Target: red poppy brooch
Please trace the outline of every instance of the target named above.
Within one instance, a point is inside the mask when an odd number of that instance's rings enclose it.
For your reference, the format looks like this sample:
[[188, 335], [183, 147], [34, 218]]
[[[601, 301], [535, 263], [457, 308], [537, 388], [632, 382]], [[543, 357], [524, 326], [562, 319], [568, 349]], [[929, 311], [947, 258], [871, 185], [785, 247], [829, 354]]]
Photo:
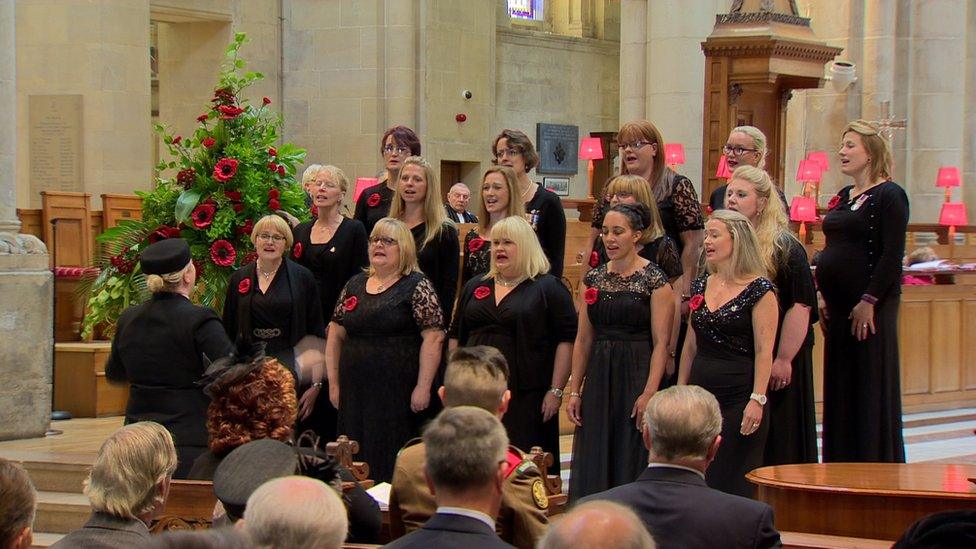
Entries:
[[473, 294], [475, 298], [481, 300], [485, 298], [490, 295], [491, 291], [488, 286], [480, 286], [475, 289]]
[[250, 278], [245, 278], [240, 281], [238, 288], [238, 292], [243, 295], [248, 293], [250, 291], [252, 283]]
[[366, 204], [370, 207], [375, 207], [381, 203], [381, 196], [377, 193], [372, 193], [367, 199]]
[[345, 311], [348, 312], [355, 310], [358, 304], [358, 298], [355, 296], [349, 296], [344, 300], [343, 305]]
[[827, 207], [828, 211], [833, 209], [837, 207], [840, 202], [840, 198], [838, 195], [834, 195], [828, 202]]
[[692, 311], [696, 311], [701, 307], [704, 302], [704, 296], [700, 294], [696, 294], [690, 298], [689, 302], [689, 306]]
[[292, 254], [295, 259], [297, 259], [301, 258], [303, 251], [303, 247], [301, 243], [302, 242], [296, 242], [294, 245], [293, 249]]
[[589, 305], [592, 305], [596, 303], [598, 299], [599, 293], [596, 288], [590, 287], [585, 290], [583, 295], [585, 303]]
[[469, 252], [473, 253], [483, 248], [485, 244], [485, 240], [479, 237], [476, 237], [470, 240], [468, 244], [468, 248]]

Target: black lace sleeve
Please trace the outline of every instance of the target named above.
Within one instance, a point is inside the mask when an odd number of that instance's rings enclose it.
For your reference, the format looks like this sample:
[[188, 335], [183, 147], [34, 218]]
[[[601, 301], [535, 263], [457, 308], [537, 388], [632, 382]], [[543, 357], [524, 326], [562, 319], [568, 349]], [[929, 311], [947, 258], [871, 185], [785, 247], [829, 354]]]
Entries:
[[605, 195], [599, 199], [599, 201], [594, 205], [593, 214], [592, 226], [598, 230], [602, 228], [602, 224], [606, 214], [610, 207], [610, 202]]
[[337, 300], [336, 305], [334, 309], [331, 321], [335, 322], [339, 325], [343, 325], [344, 309], [344, 302], [347, 296], [347, 292], [348, 284], [344, 286]]
[[671, 238], [665, 235], [650, 244], [652, 246], [656, 246], [656, 252], [651, 260], [662, 270], [670, 281], [682, 275], [683, 271], [679, 252], [675, 243]]
[[414, 319], [418, 327], [421, 332], [431, 329], [444, 330], [444, 318], [437, 294], [433, 286], [425, 275], [418, 283], [412, 295], [412, 306]]
[[674, 205], [677, 225], [679, 233], [687, 231], [703, 229], [704, 223], [698, 196], [690, 179], [683, 176], [677, 175], [673, 184], [671, 199]]

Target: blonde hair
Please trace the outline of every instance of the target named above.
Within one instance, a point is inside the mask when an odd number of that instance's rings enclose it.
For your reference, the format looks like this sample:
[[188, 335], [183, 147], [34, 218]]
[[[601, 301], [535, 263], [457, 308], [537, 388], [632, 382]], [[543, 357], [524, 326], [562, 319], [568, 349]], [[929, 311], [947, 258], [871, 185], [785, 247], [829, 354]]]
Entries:
[[751, 184], [758, 198], [765, 200], [765, 206], [758, 214], [754, 227], [760, 255], [764, 261], [769, 278], [774, 279], [779, 267], [787, 262], [792, 241], [800, 243], [789, 229], [789, 221], [785, 212], [785, 207], [767, 172], [759, 168], [747, 165], [743, 165], [736, 168], [730, 181], [740, 180]]
[[862, 144], [868, 153], [871, 170], [870, 174], [872, 182], [881, 178], [890, 179], [892, 171], [893, 161], [889, 139], [881, 134], [879, 129], [875, 124], [862, 119], [849, 122], [842, 132], [842, 138], [849, 132], [854, 132], [861, 137]]
[[[665, 142], [662, 134], [659, 129], [647, 120], [637, 120], [623, 124], [617, 134], [617, 144], [639, 140], [643, 140], [656, 145], [657, 151], [653, 161], [650, 184], [655, 201], [660, 202], [668, 198], [671, 194], [676, 173], [667, 167], [664, 157]], [[626, 164], [622, 162], [621, 173], [628, 174]]]
[[753, 126], [736, 126], [730, 132], [730, 137], [732, 133], [743, 133], [752, 139], [759, 155], [759, 158], [756, 167], [760, 168], [764, 168], [768, 150], [767, 147], [767, 140], [765, 134], [759, 129]]
[[294, 241], [292, 232], [286, 221], [280, 217], [272, 214], [264, 216], [256, 222], [250, 236], [251, 241], [256, 247], [257, 235], [266, 230], [273, 230], [281, 234], [285, 237], [286, 245], [283, 255], [292, 247]]
[[[392, 238], [396, 241], [399, 249], [399, 263], [396, 271], [402, 275], [419, 271], [416, 247], [412, 233], [401, 220], [391, 217], [385, 217], [376, 222], [371, 233], [370, 237], [382, 236]], [[370, 264], [364, 271], [370, 276], [375, 275], [375, 268]]]
[[[766, 263], [760, 255], [758, 243], [755, 232], [749, 220], [742, 214], [736, 211], [723, 209], [715, 211], [709, 219], [721, 222], [729, 232], [733, 242], [731, 259], [732, 269], [732, 276], [736, 279], [740, 279], [758, 276], [764, 276], [767, 272]], [[713, 263], [709, 262], [706, 265], [709, 273], [715, 273], [717, 269]]]
[[171, 477], [177, 466], [177, 458], [172, 437], [164, 427], [155, 422], [144, 421], [127, 425], [116, 431], [102, 444], [90, 473], [85, 482], [84, 491], [90, 501], [93, 510], [124, 518], [136, 518], [149, 512], [162, 503], [164, 496], [160, 487], [162, 482]]
[[637, 175], [624, 174], [613, 177], [606, 186], [606, 194], [611, 197], [618, 192], [628, 192], [640, 203], [647, 207], [651, 216], [651, 226], [645, 229], [639, 243], [645, 245], [665, 235], [656, 201], [651, 194], [650, 185], [643, 177]]
[[496, 347], [478, 345], [469, 347], [460, 347], [452, 354], [444, 375], [444, 403], [446, 407], [463, 406], [475, 406], [486, 410], [494, 414], [498, 412], [500, 404], [508, 387], [509, 372], [506, 359]]
[[319, 173], [326, 173], [331, 176], [334, 181], [339, 185], [341, 192], [346, 193], [349, 185], [349, 181], [343, 170], [333, 165], [327, 165], [311, 164], [304, 172], [302, 178], [302, 186], [308, 191], [306, 185], [311, 182]]
[[[499, 221], [492, 228], [490, 237], [492, 241], [502, 239], [512, 240], [518, 249], [518, 259], [515, 266], [520, 275], [532, 279], [549, 272], [550, 268], [550, 263], [541, 247], [536, 234], [527, 220], [522, 217], [510, 216]], [[490, 271], [483, 277], [486, 279], [500, 276], [493, 252], [490, 259]]]
[[493, 173], [498, 173], [503, 176], [507, 190], [509, 194], [508, 204], [506, 208], [506, 216], [524, 216], [525, 212], [524, 202], [520, 198], [520, 191], [518, 186], [517, 175], [513, 169], [505, 166], [496, 165], [491, 167], [485, 171], [482, 180], [482, 194], [480, 198], [478, 227], [482, 234], [487, 232], [490, 219], [490, 215], [486, 208], [483, 193], [484, 184], [487, 176]]
[[146, 283], [147, 287], [151, 293], [165, 292], [173, 292], [180, 286], [184, 279], [185, 273], [193, 266], [192, 260], [180, 270], [160, 275], [156, 274], [150, 274], [146, 276]]
[[[418, 167], [422, 170], [426, 184], [424, 203], [425, 236], [421, 248], [425, 246], [434, 239], [444, 230], [454, 224], [448, 219], [446, 211], [439, 197], [439, 186], [437, 176], [433, 168], [427, 160], [420, 156], [411, 156], [406, 159], [400, 167], [398, 179], [402, 176], [405, 168], [412, 165]], [[391, 204], [389, 216], [393, 218], [399, 218], [405, 210], [405, 202], [400, 193], [400, 184], [397, 180], [397, 190]]]

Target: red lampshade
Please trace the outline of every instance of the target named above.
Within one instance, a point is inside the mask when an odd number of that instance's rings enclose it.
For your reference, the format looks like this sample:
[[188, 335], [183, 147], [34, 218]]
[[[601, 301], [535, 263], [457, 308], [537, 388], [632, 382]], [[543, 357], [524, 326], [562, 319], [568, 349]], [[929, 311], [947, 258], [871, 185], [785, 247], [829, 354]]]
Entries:
[[820, 182], [822, 173], [819, 162], [810, 160], [801, 160], [798, 168], [796, 177], [797, 181], [808, 182]]
[[964, 202], [947, 202], [942, 204], [940, 215], [939, 224], [943, 226], [963, 226], [968, 225], [968, 218], [966, 208]]
[[943, 166], [939, 168], [936, 184], [937, 187], [949, 188], [950, 187], [957, 187], [961, 185], [961, 181], [959, 173], [958, 167], [954, 166]]
[[685, 164], [685, 154], [683, 144], [677, 143], [665, 143], [665, 157], [667, 165]]
[[721, 155], [716, 172], [715, 177], [722, 179], [729, 179], [732, 175], [732, 171], [729, 169], [726, 155]]
[[829, 157], [827, 153], [823, 151], [811, 151], [807, 156], [807, 160], [813, 161], [819, 164], [822, 172], [826, 172], [829, 168]]
[[356, 184], [353, 195], [353, 201], [356, 202], [363, 190], [378, 183], [378, 179], [375, 178], [360, 177], [356, 179]]
[[588, 137], [581, 140], [579, 151], [579, 158], [583, 160], [599, 160], [604, 158], [603, 149], [600, 138], [596, 137]]
[[790, 210], [790, 218], [792, 221], [805, 222], [813, 222], [817, 221], [817, 204], [813, 197], [797, 196], [792, 199]]

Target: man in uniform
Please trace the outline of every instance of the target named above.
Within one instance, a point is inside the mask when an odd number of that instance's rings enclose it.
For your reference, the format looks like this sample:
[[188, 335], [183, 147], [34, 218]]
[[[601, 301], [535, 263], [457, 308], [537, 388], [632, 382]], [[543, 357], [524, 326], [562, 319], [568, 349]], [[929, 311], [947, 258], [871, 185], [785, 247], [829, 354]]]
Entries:
[[[509, 446], [506, 456], [505, 481], [501, 506], [496, 522], [498, 533], [503, 540], [518, 547], [533, 547], [546, 531], [548, 500], [541, 472], [525, 453], [513, 446]], [[505, 359], [496, 348], [485, 346], [475, 346], [456, 349], [446, 370], [444, 385], [438, 389], [438, 393], [446, 408], [460, 406], [475, 406], [489, 411], [500, 419], [507, 409], [510, 397], [507, 387], [509, 370]], [[392, 538], [395, 538], [421, 527], [436, 511], [436, 503], [428, 488], [424, 475], [426, 456], [424, 444], [419, 438], [408, 442], [398, 455], [394, 472], [389, 507]]]

